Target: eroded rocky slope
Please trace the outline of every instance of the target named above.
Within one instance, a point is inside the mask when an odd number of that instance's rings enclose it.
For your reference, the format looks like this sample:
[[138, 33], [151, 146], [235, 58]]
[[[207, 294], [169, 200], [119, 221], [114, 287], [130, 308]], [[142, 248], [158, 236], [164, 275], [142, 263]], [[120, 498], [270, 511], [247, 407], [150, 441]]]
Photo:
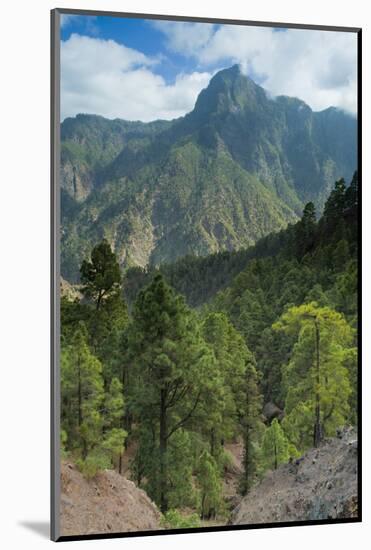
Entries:
[[349, 429], [339, 433], [339, 437], [327, 440], [317, 449], [311, 449], [301, 458], [289, 464], [282, 465], [275, 471], [268, 473], [260, 484], [253, 489], [240, 503], [235, 509], [230, 520], [230, 524], [250, 524], [295, 521], [346, 518], [356, 518], [358, 511], [357, 482], [357, 435], [354, 429]]
[[93, 480], [86, 480], [73, 464], [68, 462], [62, 462], [61, 473], [61, 536], [88, 534], [153, 530], [159, 529], [161, 515], [155, 504], [151, 501], [145, 492], [137, 488], [135, 484], [112, 470], [101, 471]]

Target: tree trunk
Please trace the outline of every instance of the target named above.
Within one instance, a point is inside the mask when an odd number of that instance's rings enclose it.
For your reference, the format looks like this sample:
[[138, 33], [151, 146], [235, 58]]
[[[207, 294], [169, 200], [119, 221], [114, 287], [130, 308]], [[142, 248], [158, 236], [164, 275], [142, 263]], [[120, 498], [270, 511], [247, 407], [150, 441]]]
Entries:
[[274, 441], [274, 469], [276, 470], [278, 466], [278, 462], [277, 449], [276, 441]]
[[320, 342], [320, 334], [319, 330], [318, 321], [316, 320], [314, 321], [315, 327], [316, 351], [316, 379], [315, 402], [315, 414], [314, 437], [314, 447], [318, 447], [322, 439], [323, 434], [322, 433], [321, 416], [319, 387], [320, 389], [320, 348], [319, 350]]
[[[78, 424], [79, 430], [81, 426], [83, 421], [82, 410], [82, 391], [81, 372], [80, 357], [78, 357], [77, 369], [78, 373]], [[82, 456], [83, 460], [85, 460], [87, 456], [87, 447], [85, 439], [82, 439]]]
[[161, 388], [160, 407], [160, 432], [159, 436], [160, 440], [160, 478], [159, 482], [160, 488], [160, 508], [162, 513], [166, 512], [168, 508], [167, 495], [167, 466], [166, 462], [167, 458], [167, 421], [166, 398], [166, 390]]
[[242, 492], [243, 496], [247, 494], [249, 490], [249, 466], [250, 458], [249, 454], [250, 442], [250, 429], [246, 426], [246, 431], [244, 439], [244, 484], [243, 482]]
[[205, 502], [206, 496], [204, 492], [202, 496], [201, 507], [201, 519], [205, 519]]
[[98, 296], [96, 306], [96, 310], [98, 311], [100, 307], [101, 302], [103, 294], [101, 290], [100, 290], [98, 294]]
[[250, 398], [248, 390], [248, 379], [246, 379], [246, 391], [245, 395], [246, 399], [246, 409], [245, 413], [246, 415], [245, 420], [246, 424], [244, 438], [244, 483], [242, 487], [242, 494], [245, 495], [247, 494], [249, 490], [250, 458], [250, 423]]
[[[124, 404], [124, 412], [122, 421], [123, 425], [123, 428], [128, 434], [131, 433], [132, 421], [132, 416], [125, 403], [125, 392], [129, 385], [129, 369], [127, 364], [124, 364], [122, 370], [122, 392]], [[127, 450], [129, 441], [129, 437], [125, 437], [124, 446], [125, 450]]]
[[211, 429], [210, 442], [210, 454], [213, 456], [215, 456], [215, 429], [213, 428]]
[[77, 368], [78, 374], [78, 425], [79, 429], [82, 423], [82, 398], [81, 377], [80, 356], [78, 356]]

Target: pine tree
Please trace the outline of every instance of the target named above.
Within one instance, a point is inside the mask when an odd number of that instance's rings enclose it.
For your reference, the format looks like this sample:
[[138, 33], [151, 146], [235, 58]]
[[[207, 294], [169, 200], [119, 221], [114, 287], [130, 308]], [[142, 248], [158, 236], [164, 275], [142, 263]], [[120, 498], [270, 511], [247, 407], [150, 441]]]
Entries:
[[83, 260], [80, 270], [80, 276], [85, 296], [95, 302], [98, 311], [103, 300], [119, 292], [121, 284], [121, 277], [120, 268], [115, 255], [112, 251], [108, 241], [104, 240], [93, 248], [90, 261]]
[[358, 306], [358, 268], [357, 263], [353, 258], [346, 266], [336, 277], [335, 281], [328, 294], [332, 304], [338, 311], [343, 313], [346, 317], [351, 326], [356, 327], [357, 312]]
[[346, 205], [346, 186], [345, 181], [342, 177], [341, 179], [335, 182], [334, 188], [331, 192], [325, 204], [323, 216], [323, 219], [325, 223], [325, 230], [329, 232], [334, 230], [335, 227], [343, 220], [343, 216]]
[[269, 427], [265, 430], [262, 442], [262, 457], [265, 469], [277, 469], [279, 464], [287, 462], [290, 456], [289, 449], [289, 442], [278, 420], [274, 419]]
[[169, 484], [168, 503], [169, 509], [192, 507], [196, 507], [196, 494], [194, 489], [193, 474], [194, 467], [193, 448], [193, 441], [190, 433], [183, 429], [180, 429], [174, 433], [169, 443], [168, 454], [168, 466]]
[[358, 173], [359, 172], [355, 171], [350, 184], [348, 188], [346, 189], [345, 194], [345, 206], [349, 211], [353, 211], [357, 209], [358, 205]]
[[132, 367], [135, 371], [135, 385], [132, 398], [134, 414], [140, 423], [152, 431], [154, 443], [153, 462], [157, 468], [148, 468], [151, 484], [157, 486], [151, 495], [159, 504], [163, 513], [168, 509], [169, 480], [168, 453], [169, 444], [177, 430], [187, 427], [193, 420], [205, 391], [210, 383], [209, 378], [210, 369], [214, 359], [210, 350], [201, 337], [196, 318], [186, 306], [182, 297], [178, 296], [165, 282], [161, 275], [156, 275], [151, 284], [139, 293], [133, 312], [133, 320], [128, 337], [128, 351]]
[[103, 419], [101, 413], [101, 408], [104, 397], [102, 373], [102, 366], [98, 359], [91, 354], [87, 344], [87, 332], [84, 324], [80, 323], [79, 327], [74, 336], [71, 343], [62, 351], [61, 372], [61, 414], [62, 426], [68, 434], [69, 445], [80, 449], [82, 458], [86, 459], [87, 455], [100, 440]]
[[215, 459], [220, 452], [220, 447], [222, 439], [229, 439], [238, 434], [239, 428], [239, 418], [245, 403], [245, 394], [244, 387], [246, 376], [247, 363], [252, 360], [252, 356], [241, 336], [223, 313], [209, 313], [202, 324], [202, 334], [205, 340], [213, 350], [216, 360], [213, 365], [213, 369], [210, 373], [210, 382], [213, 383], [212, 393], [204, 404], [206, 408], [203, 423], [204, 429], [209, 431], [210, 443], [210, 452]]
[[213, 457], [205, 450], [201, 455], [197, 467], [197, 481], [200, 492], [200, 515], [202, 519], [210, 519], [223, 509], [222, 492], [222, 482], [217, 463]]
[[[315, 301], [301, 306], [291, 308], [281, 316], [280, 320], [274, 325], [275, 329], [295, 334], [298, 338], [289, 363], [284, 370], [284, 378], [286, 382], [285, 426], [291, 426], [292, 433], [296, 432], [297, 444], [309, 446], [308, 433], [312, 432], [312, 444], [317, 447], [325, 435], [333, 435], [336, 426], [344, 424], [349, 413], [349, 397], [351, 392], [348, 369], [343, 365], [354, 338], [353, 331], [342, 315], [328, 307], [319, 307]], [[302, 425], [298, 426], [298, 418], [301, 418]]]
[[291, 348], [292, 340], [288, 335], [281, 333], [279, 334], [269, 326], [260, 334], [259, 343], [255, 351], [258, 367], [261, 374], [260, 387], [265, 403], [272, 402], [283, 408], [282, 383], [282, 363], [287, 356], [288, 352]]
[[350, 254], [348, 241], [344, 239], [340, 239], [333, 251], [333, 265], [336, 271], [342, 271], [346, 265], [350, 258]]
[[240, 420], [244, 445], [243, 464], [243, 471], [240, 482], [240, 493], [245, 496], [253, 485], [256, 478], [259, 467], [259, 446], [261, 434], [264, 427], [262, 421], [262, 397], [259, 390], [258, 383], [258, 375], [255, 367], [255, 363], [252, 354], [246, 366], [244, 390], [245, 394], [245, 402], [243, 407], [240, 412]]
[[313, 248], [314, 241], [316, 233], [317, 224], [316, 223], [316, 216], [315, 207], [313, 202], [310, 202], [305, 205], [302, 216], [301, 220], [297, 223], [296, 228], [296, 237], [297, 257], [300, 258]]
[[124, 402], [122, 393], [122, 385], [120, 381], [115, 377], [111, 381], [109, 389], [105, 396], [105, 421], [108, 428], [116, 427], [120, 427], [122, 423], [122, 419], [124, 411]]
[[118, 294], [114, 294], [105, 298], [101, 303], [99, 310], [92, 311], [87, 324], [90, 338], [89, 341], [94, 353], [100, 360], [104, 367], [104, 376], [107, 386], [114, 375], [121, 380], [121, 364], [122, 360], [121, 343], [128, 324], [128, 315], [127, 308], [125, 303]]
[[316, 223], [316, 215], [315, 206], [313, 202], [308, 202], [305, 206], [303, 210], [302, 221], [303, 226], [307, 228], [308, 229], [308, 233], [312, 233], [315, 229]]
[[103, 446], [108, 452], [113, 463], [119, 459], [119, 473], [121, 473], [122, 465], [122, 455], [124, 448], [124, 444], [127, 433], [122, 427], [124, 412], [124, 403], [122, 385], [120, 381], [114, 377], [111, 381], [109, 389], [105, 396], [104, 413], [104, 439]]

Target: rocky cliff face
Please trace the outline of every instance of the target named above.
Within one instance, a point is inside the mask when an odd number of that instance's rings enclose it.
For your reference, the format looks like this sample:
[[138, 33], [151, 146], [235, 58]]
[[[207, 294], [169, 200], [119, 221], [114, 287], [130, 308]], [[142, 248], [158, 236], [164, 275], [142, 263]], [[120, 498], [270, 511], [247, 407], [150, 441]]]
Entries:
[[133, 482], [128, 480], [112, 470], [108, 470], [98, 473], [94, 479], [87, 481], [72, 463], [62, 462], [61, 473], [61, 536], [88, 534], [153, 530], [159, 530], [161, 515], [155, 504], [151, 501], [144, 491], [137, 488]]
[[283, 465], [275, 471], [268, 473], [261, 483], [257, 486], [244, 498], [232, 513], [230, 523], [236, 525], [298, 521], [334, 519], [339, 518], [356, 518], [358, 511], [357, 478], [357, 434], [352, 428], [339, 433], [339, 438], [326, 440], [318, 449], [312, 449], [299, 459], [290, 464]]
[[330, 109], [317, 113], [299, 99], [282, 96], [275, 99], [269, 98], [265, 91], [234, 66], [218, 72], [199, 96], [191, 113], [172, 122], [158, 121], [147, 123], [105, 120], [101, 117], [82, 115], [63, 121], [62, 128], [61, 183], [62, 191], [62, 275], [69, 281], [77, 281], [79, 264], [95, 244], [104, 237], [110, 242], [123, 266], [169, 263], [186, 254], [201, 256], [225, 250], [236, 250], [252, 245], [260, 238], [297, 220], [306, 202], [312, 201], [321, 209], [336, 178], [343, 177], [349, 181], [356, 167], [356, 119], [336, 109]]

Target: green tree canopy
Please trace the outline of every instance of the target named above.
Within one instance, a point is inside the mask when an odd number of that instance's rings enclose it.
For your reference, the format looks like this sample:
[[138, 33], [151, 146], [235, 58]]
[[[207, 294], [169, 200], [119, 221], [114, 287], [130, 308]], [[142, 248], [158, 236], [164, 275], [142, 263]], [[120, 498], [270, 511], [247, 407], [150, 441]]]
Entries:
[[62, 387], [61, 414], [62, 427], [69, 435], [69, 446], [82, 448], [82, 457], [86, 458], [88, 454], [100, 440], [103, 421], [101, 411], [104, 398], [102, 371], [102, 366], [99, 360], [92, 355], [87, 344], [87, 332], [84, 324], [81, 322], [70, 344], [62, 350], [61, 361], [61, 383]]
[[345, 365], [345, 361], [349, 356], [349, 349], [353, 347], [354, 331], [346, 321], [343, 315], [327, 307], [319, 307], [316, 301], [288, 309], [274, 326], [275, 330], [281, 330], [295, 335], [297, 339], [289, 363], [284, 369], [284, 381], [286, 389], [285, 411], [286, 409], [285, 427], [291, 430], [291, 438], [300, 448], [310, 446], [309, 434], [312, 434], [312, 443], [317, 447], [323, 437], [333, 435], [336, 427], [345, 423], [349, 413], [349, 399], [351, 392], [348, 369]]
[[316, 233], [317, 226], [316, 221], [316, 214], [315, 207], [313, 202], [309, 202], [304, 207], [302, 216], [301, 221], [297, 223], [296, 228], [296, 236], [297, 256], [301, 257], [310, 250], [313, 246]]
[[[210, 377], [215, 359], [210, 349], [202, 339], [196, 317], [186, 306], [183, 298], [175, 293], [173, 289], [166, 283], [161, 275], [156, 275], [151, 284], [139, 293], [133, 311], [133, 318], [128, 337], [128, 351], [132, 367], [135, 371], [135, 385], [132, 398], [133, 412], [140, 423], [148, 426], [153, 435], [153, 461], [156, 467], [147, 469], [152, 486], [157, 486], [151, 495], [160, 505], [162, 512], [168, 510], [169, 482], [168, 453], [172, 438], [179, 429], [192, 425], [200, 403], [207, 393], [211, 383]], [[155, 464], [158, 455], [158, 465]]]
[[269, 427], [265, 431], [262, 442], [262, 457], [264, 465], [266, 469], [277, 469], [279, 464], [287, 462], [290, 456], [289, 447], [289, 442], [278, 420], [274, 419]]
[[244, 448], [243, 451], [243, 472], [241, 476], [239, 489], [242, 495], [246, 495], [256, 480], [259, 470], [259, 462], [260, 458], [259, 453], [260, 442], [264, 427], [262, 420], [262, 396], [259, 389], [259, 377], [255, 365], [255, 361], [252, 355], [246, 363], [245, 380], [242, 386], [244, 389], [244, 401], [240, 411], [240, 422]]
[[227, 439], [236, 435], [239, 416], [244, 403], [245, 394], [244, 390], [245, 374], [248, 362], [253, 360], [252, 355], [248, 349], [242, 337], [233, 326], [224, 313], [210, 313], [205, 318], [202, 324], [202, 336], [212, 349], [216, 358], [210, 378], [214, 381], [213, 392], [203, 404], [206, 408], [203, 424], [210, 432], [210, 452], [215, 458], [222, 439]]
[[200, 515], [202, 519], [208, 519], [215, 516], [218, 512], [222, 511], [223, 506], [222, 495], [222, 482], [218, 466], [214, 458], [205, 450], [201, 455], [198, 463], [197, 472], [197, 481], [200, 492]]
[[90, 261], [83, 260], [80, 270], [80, 278], [83, 285], [83, 291], [86, 297], [93, 300], [96, 304], [96, 309], [99, 309], [103, 299], [119, 291], [121, 284], [121, 276], [119, 264], [113, 251], [108, 241], [104, 240], [93, 248]]

